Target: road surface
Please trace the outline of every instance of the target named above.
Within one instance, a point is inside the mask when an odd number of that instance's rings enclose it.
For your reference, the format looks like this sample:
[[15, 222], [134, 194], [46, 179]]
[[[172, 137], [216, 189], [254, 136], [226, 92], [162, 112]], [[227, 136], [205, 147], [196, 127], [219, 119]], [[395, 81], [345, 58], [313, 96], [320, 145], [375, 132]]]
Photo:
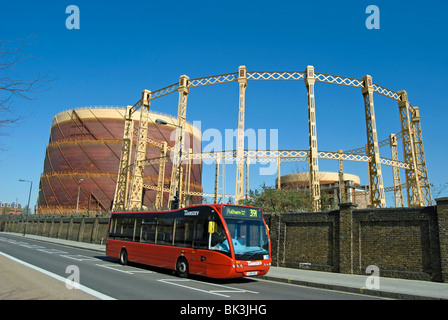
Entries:
[[[116, 260], [106, 257], [104, 253], [39, 241], [12, 235], [0, 233], [0, 293], [0, 299], [74, 299], [165, 300], [184, 300], [192, 301], [217, 300], [231, 301], [242, 300], [262, 301], [275, 300], [348, 300], [375, 299], [372, 297], [268, 281], [254, 278], [248, 278], [225, 280], [217, 280], [193, 276], [185, 280], [174, 276], [172, 271], [135, 264], [124, 266], [118, 264]], [[196, 312], [189, 303], [184, 303], [181, 312]], [[244, 310], [236, 308], [235, 312]], [[78, 282], [80, 287], [75, 287]]]

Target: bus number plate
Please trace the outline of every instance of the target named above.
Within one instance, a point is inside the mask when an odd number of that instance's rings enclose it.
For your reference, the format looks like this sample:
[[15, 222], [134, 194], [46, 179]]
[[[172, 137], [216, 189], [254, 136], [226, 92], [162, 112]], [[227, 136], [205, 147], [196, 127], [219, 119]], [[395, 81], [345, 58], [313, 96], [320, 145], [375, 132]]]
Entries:
[[252, 271], [250, 272], [246, 272], [246, 276], [254, 276], [258, 274], [258, 272], [256, 271]]

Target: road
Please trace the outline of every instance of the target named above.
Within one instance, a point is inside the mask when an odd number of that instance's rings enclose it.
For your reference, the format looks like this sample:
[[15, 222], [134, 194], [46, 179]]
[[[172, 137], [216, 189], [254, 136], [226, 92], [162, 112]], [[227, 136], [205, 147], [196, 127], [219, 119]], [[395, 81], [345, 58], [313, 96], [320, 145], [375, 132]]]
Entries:
[[[86, 294], [80, 297], [67, 297], [67, 299], [85, 299], [90, 298], [129, 300], [187, 300], [191, 302], [195, 300], [223, 300], [227, 301], [244, 300], [349, 300], [374, 299], [367, 296], [299, 286], [251, 278], [224, 280], [217, 280], [194, 276], [187, 279], [182, 279], [174, 276], [172, 271], [135, 264], [123, 266], [99, 252], [59, 245], [0, 233], [0, 252], [3, 258], [13, 259], [22, 268], [24, 263], [39, 269], [34, 276], [46, 277], [50, 275], [61, 282], [67, 279], [72, 280], [79, 276], [79, 282]], [[76, 289], [68, 290], [65, 285], [60, 288], [61, 294], [66, 291], [77, 291]], [[187, 308], [178, 311], [195, 312], [188, 308], [189, 304], [183, 304]], [[24, 281], [21, 275], [17, 282]], [[0, 289], [3, 282], [0, 275]], [[2, 299], [8, 299], [7, 295]]]

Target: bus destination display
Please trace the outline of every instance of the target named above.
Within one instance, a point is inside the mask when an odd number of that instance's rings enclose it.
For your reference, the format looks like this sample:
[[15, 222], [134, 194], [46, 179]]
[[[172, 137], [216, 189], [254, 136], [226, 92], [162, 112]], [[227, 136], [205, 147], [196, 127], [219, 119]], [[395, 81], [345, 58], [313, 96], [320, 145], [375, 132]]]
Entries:
[[262, 211], [261, 209], [246, 207], [227, 206], [223, 206], [223, 209], [222, 214], [224, 217], [243, 218], [261, 219], [262, 217]]

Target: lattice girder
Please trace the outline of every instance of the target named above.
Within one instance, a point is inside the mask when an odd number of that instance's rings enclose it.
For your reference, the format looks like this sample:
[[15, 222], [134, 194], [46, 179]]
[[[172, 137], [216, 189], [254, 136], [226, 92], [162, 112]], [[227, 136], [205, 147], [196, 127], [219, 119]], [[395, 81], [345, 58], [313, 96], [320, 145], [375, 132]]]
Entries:
[[[384, 206], [384, 189], [381, 172], [381, 165], [390, 165], [396, 170], [401, 168], [405, 169], [408, 194], [408, 206], [430, 205], [432, 201], [430, 191], [422, 140], [421, 127], [418, 108], [411, 106], [407, 100], [407, 95], [402, 92], [395, 92], [371, 81], [367, 82], [366, 78], [360, 79], [314, 72], [314, 68], [307, 67], [306, 71], [248, 71], [245, 67], [240, 67], [237, 72], [191, 79], [185, 76], [186, 84], [179, 82], [152, 92], [147, 101], [176, 92], [180, 93], [179, 102], [178, 125], [185, 129], [186, 105], [189, 88], [234, 82], [238, 82], [240, 89], [238, 126], [239, 130], [237, 150], [219, 153], [222, 161], [237, 161], [236, 201], [243, 197], [244, 168], [245, 158], [249, 156], [251, 163], [258, 163], [302, 161], [308, 160], [310, 165], [310, 188], [316, 208], [320, 194], [319, 184], [317, 180], [318, 164], [318, 159], [332, 159], [369, 162], [369, 184], [373, 187], [375, 200], [373, 202], [375, 206]], [[264, 151], [244, 150], [244, 123], [245, 91], [248, 81], [273, 81], [271, 80], [304, 81], [308, 91], [310, 149], [306, 151], [300, 150]], [[339, 154], [333, 152], [317, 151], [317, 143], [315, 111], [314, 85], [316, 81], [326, 83], [361, 88], [363, 92], [366, 111], [366, 126], [368, 134], [367, 148], [359, 148]], [[391, 138], [381, 141], [377, 141], [373, 105], [373, 93], [377, 93], [399, 102], [400, 118], [402, 130], [396, 134], [396, 139], [403, 138], [404, 161], [399, 161], [393, 154], [392, 159], [380, 158], [378, 147], [389, 145]], [[129, 180], [129, 169], [137, 170], [133, 176], [133, 181], [139, 173], [136, 168], [149, 161], [140, 159], [140, 164], [136, 163], [130, 167], [129, 161], [132, 144], [132, 132], [131, 137], [123, 140], [122, 153], [114, 201], [114, 208], [125, 208], [126, 204], [127, 185]], [[172, 199], [178, 181], [182, 180], [182, 175], [176, 177], [178, 170], [174, 170], [171, 185], [170, 199]], [[217, 154], [192, 154], [191, 158], [214, 159]], [[131, 119], [132, 113], [141, 108], [143, 104], [141, 100], [129, 109], [129, 119]], [[146, 137], [146, 143], [160, 147], [160, 143]], [[176, 152], [169, 145], [167, 151]], [[177, 135], [175, 144], [179, 144], [179, 135]], [[244, 68], [244, 78], [239, 72]], [[160, 159], [156, 159], [154, 163], [161, 163]], [[400, 184], [394, 182], [396, 190]], [[181, 198], [184, 192], [179, 189]], [[138, 190], [143, 185], [139, 182]], [[185, 159], [184, 154], [179, 161]], [[139, 148], [137, 144], [137, 154]]]
[[137, 144], [136, 149], [136, 154], [132, 174], [132, 181], [130, 193], [129, 210], [140, 210], [142, 205], [144, 172], [146, 155], [147, 137], [149, 118], [149, 112], [151, 96], [151, 92], [145, 89], [142, 93], [142, 101], [141, 105]]
[[237, 148], [237, 156], [236, 160], [237, 164], [236, 181], [235, 201], [237, 202], [243, 198], [244, 169], [244, 141], [245, 119], [245, 92], [247, 85], [247, 70], [245, 66], [240, 66], [238, 72], [239, 94], [239, 108], [238, 125]]
[[402, 91], [398, 92], [400, 99], [398, 103], [399, 108], [402, 136], [404, 160], [410, 166], [405, 171], [407, 190], [408, 207], [423, 206], [423, 198], [418, 177], [414, 145], [414, 134], [412, 129], [412, 125], [409, 112], [410, 110], [410, 104], [409, 104], [406, 91]]
[[129, 183], [130, 172], [129, 168], [131, 160], [132, 144], [133, 132], [134, 126], [131, 113], [131, 106], [128, 106], [126, 110], [124, 130], [121, 155], [117, 180], [112, 210], [115, 211], [122, 211], [126, 209], [127, 203], [128, 187]]
[[366, 154], [371, 158], [368, 164], [369, 170], [370, 204], [374, 207], [384, 207], [386, 206], [380, 159], [375, 116], [373, 97], [373, 82], [371, 76], [368, 75], [362, 78], [364, 84], [362, 89], [362, 93], [364, 98], [364, 102], [366, 122], [367, 137]]

